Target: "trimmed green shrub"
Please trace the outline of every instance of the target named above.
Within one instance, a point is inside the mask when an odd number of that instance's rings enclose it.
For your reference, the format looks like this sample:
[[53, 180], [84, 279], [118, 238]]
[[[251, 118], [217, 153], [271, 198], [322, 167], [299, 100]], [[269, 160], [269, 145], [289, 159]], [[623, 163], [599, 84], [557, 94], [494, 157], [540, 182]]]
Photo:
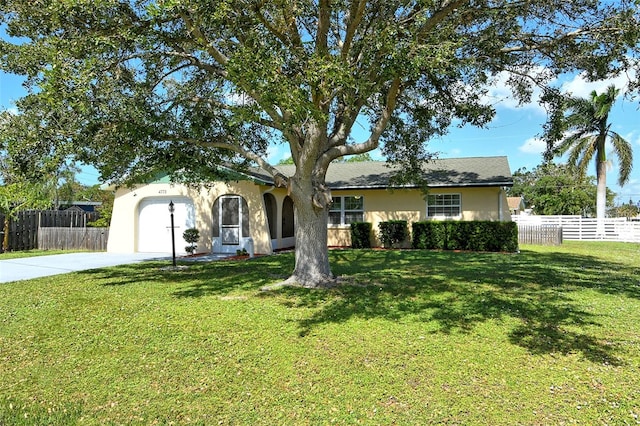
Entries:
[[385, 248], [391, 248], [405, 241], [408, 236], [408, 232], [407, 221], [403, 220], [396, 220], [394, 221], [388, 221], [379, 223], [380, 238]]
[[412, 247], [416, 249], [426, 249], [445, 248], [445, 228], [441, 225], [446, 222], [440, 222], [429, 221], [425, 222], [416, 222], [412, 224]]
[[371, 236], [372, 224], [368, 222], [355, 222], [351, 224], [351, 247], [356, 249], [365, 248], [371, 248]]
[[518, 237], [517, 224], [513, 222], [469, 221], [431, 221], [427, 222], [415, 222], [412, 227], [412, 247], [418, 249], [435, 249], [481, 251], [497, 251], [514, 252], [518, 250]]
[[198, 244], [194, 244], [199, 240], [200, 236], [199, 231], [195, 228], [190, 228], [185, 230], [183, 234], [183, 240], [191, 245], [185, 247], [185, 250], [190, 254], [194, 254]]

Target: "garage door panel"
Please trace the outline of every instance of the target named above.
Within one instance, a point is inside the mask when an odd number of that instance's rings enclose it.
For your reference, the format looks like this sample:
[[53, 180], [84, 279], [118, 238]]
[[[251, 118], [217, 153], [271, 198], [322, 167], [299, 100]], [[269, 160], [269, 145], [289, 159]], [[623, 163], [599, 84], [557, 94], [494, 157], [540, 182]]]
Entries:
[[173, 200], [174, 206], [174, 227], [175, 235], [176, 253], [184, 254], [187, 243], [183, 239], [182, 234], [186, 229], [194, 227], [195, 223], [195, 210], [192, 202], [187, 199], [163, 199], [154, 198], [142, 200], [139, 207], [138, 228], [138, 252], [165, 252], [169, 253], [172, 251], [171, 234], [171, 224], [170, 213], [168, 209], [169, 202]]

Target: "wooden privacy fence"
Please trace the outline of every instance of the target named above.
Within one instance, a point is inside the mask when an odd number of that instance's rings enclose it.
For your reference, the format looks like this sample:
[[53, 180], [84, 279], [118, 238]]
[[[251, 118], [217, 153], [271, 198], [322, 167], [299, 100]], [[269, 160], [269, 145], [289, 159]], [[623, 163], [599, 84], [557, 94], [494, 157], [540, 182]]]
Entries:
[[63, 250], [71, 250], [106, 251], [109, 232], [109, 228], [78, 228], [42, 227], [38, 231], [38, 248], [44, 250], [58, 249]]
[[70, 227], [74, 228], [79, 227], [86, 227], [88, 223], [96, 220], [100, 217], [98, 212], [87, 212], [75, 210], [65, 210], [61, 211], [57, 210], [45, 210], [41, 211], [35, 211], [39, 217], [38, 222], [40, 227]]
[[[38, 211], [19, 211], [15, 219], [10, 217], [8, 231], [9, 249], [14, 251], [29, 250], [37, 247], [37, 232], [39, 225]], [[0, 214], [0, 245], [0, 253], [2, 250], [2, 245], [5, 235], [5, 216]]]
[[[73, 232], [69, 234], [70, 241], [62, 243], [62, 236], [58, 234], [55, 247], [50, 247], [50, 242], [46, 243], [44, 248], [40, 245], [40, 230], [50, 228], [62, 228], [77, 229], [81, 231], [88, 229], [86, 224], [99, 218], [99, 213], [70, 210], [63, 211], [51, 210], [39, 211], [35, 210], [19, 211], [14, 218], [10, 218], [8, 230], [9, 250], [14, 251], [29, 250], [38, 248], [42, 249], [79, 249], [94, 250], [85, 247], [85, 241], [93, 230], [83, 237], [72, 237]], [[106, 250], [107, 231], [103, 244], [96, 236], [96, 250]], [[0, 214], [0, 241], [4, 240], [4, 215]], [[82, 242], [79, 247], [73, 246], [74, 242]], [[2, 250], [2, 244], [0, 244], [0, 253]]]
[[554, 226], [561, 227], [563, 240], [607, 241], [632, 242], [640, 243], [640, 222], [627, 220], [627, 218], [604, 218], [599, 226], [597, 218], [583, 218], [579, 216], [536, 216], [516, 215], [511, 218], [518, 223], [519, 233], [521, 228], [528, 226]]
[[518, 224], [518, 243], [521, 244], [546, 245], [558, 245], [562, 244], [563, 238], [562, 231], [562, 227], [557, 225], [534, 225]]

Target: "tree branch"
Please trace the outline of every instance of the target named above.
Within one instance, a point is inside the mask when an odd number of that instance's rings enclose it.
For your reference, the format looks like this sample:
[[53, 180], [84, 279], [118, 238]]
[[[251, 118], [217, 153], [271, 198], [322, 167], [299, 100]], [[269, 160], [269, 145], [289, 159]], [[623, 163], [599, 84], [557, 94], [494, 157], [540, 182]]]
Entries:
[[391, 85], [386, 94], [386, 103], [381, 115], [374, 127], [369, 138], [364, 142], [356, 144], [334, 146], [325, 151], [318, 161], [321, 167], [328, 167], [329, 163], [335, 159], [347, 155], [362, 154], [370, 151], [378, 147], [379, 139], [386, 127], [389, 121], [392, 116], [396, 106], [397, 100], [401, 92], [401, 80], [397, 78], [392, 81]]
[[583, 35], [596, 34], [607, 32], [614, 33], [624, 31], [620, 28], [612, 28], [587, 29], [581, 28], [561, 35], [556, 37], [551, 37], [550, 40], [543, 42], [534, 40], [533, 36], [531, 33], [528, 38], [521, 38], [519, 42], [523, 43], [519, 46], [507, 47], [498, 50], [502, 53], [510, 53], [534, 51], [534, 50], [543, 51], [554, 48], [560, 41], [571, 39], [575, 39]]
[[343, 60], [346, 60], [349, 51], [357, 30], [363, 18], [367, 2], [366, 0], [360, 0], [352, 2], [349, 12], [349, 18], [346, 31], [345, 38], [343, 43], [341, 56]]
[[205, 71], [207, 71], [219, 76], [225, 78], [227, 77], [227, 73], [223, 68], [210, 64], [203, 62], [195, 56], [190, 54], [185, 51], [168, 51], [164, 53], [168, 56], [172, 56], [176, 57], [181, 58], [187, 61], [192, 65]]
[[[167, 110], [171, 109], [181, 101], [190, 102], [196, 104], [204, 104], [212, 108], [216, 108], [221, 110], [232, 111], [236, 108], [232, 105], [207, 98], [199, 97], [200, 96], [195, 96], [190, 98], [182, 100], [178, 99], [171, 103], [171, 104]], [[281, 123], [276, 122], [272, 120], [269, 120], [263, 117], [256, 116], [252, 118], [252, 121], [265, 127], [280, 131], [283, 131], [284, 129]]]
[[441, 8], [434, 12], [432, 16], [427, 20], [422, 28], [419, 33], [424, 34], [431, 31], [435, 29], [437, 25], [444, 21], [446, 17], [457, 9], [467, 5], [472, 2], [469, 0], [457, 0], [448, 2], [445, 1]]
[[263, 169], [268, 172], [271, 176], [275, 178], [278, 176], [277, 180], [280, 181], [280, 187], [282, 184], [282, 180], [288, 181], [288, 177], [284, 176], [279, 170], [269, 164], [265, 159], [251, 151], [244, 149], [240, 145], [230, 142], [208, 140], [202, 140], [190, 138], [170, 138], [173, 140], [177, 140], [211, 148], [215, 148], [229, 150], [238, 154], [247, 159], [256, 163]]
[[[180, 15], [189, 30], [205, 48], [210, 55], [222, 66], [226, 65], [229, 59], [210, 42], [189, 16], [185, 13], [181, 11]], [[233, 82], [236, 84], [252, 98], [257, 102], [274, 123], [283, 123], [283, 116], [277, 112], [273, 105], [267, 104], [262, 101], [262, 98], [257, 91], [253, 90], [249, 85], [245, 84], [241, 81]], [[211, 70], [219, 74], [219, 72], [215, 67]], [[226, 71], [224, 76], [226, 78]]]
[[255, 13], [259, 21], [264, 25], [266, 29], [276, 37], [283, 45], [287, 46], [291, 46], [291, 42], [285, 34], [273, 26], [260, 11], [260, 6], [256, 6]]
[[288, 26], [289, 30], [288, 34], [293, 44], [297, 48], [302, 48], [303, 44], [297, 26], [295, 15], [289, 15], [289, 13], [292, 9], [290, 6], [283, 3], [283, 7], [282, 8], [283, 12], [283, 16], [285, 20], [286, 25]]
[[228, 62], [228, 58], [210, 42], [200, 29], [191, 18], [188, 14], [184, 12], [180, 12], [179, 14], [186, 25], [189, 32], [191, 32], [196, 38], [203, 46], [210, 55], [222, 66], [226, 65]]
[[348, 136], [352, 127], [355, 122], [360, 111], [364, 105], [364, 99], [361, 99], [355, 103], [354, 107], [349, 108], [342, 106], [339, 114], [336, 114], [336, 122], [333, 130], [329, 137], [329, 146], [337, 146], [342, 144]]
[[316, 39], [316, 51], [323, 57], [328, 54], [328, 35], [330, 27], [330, 21], [331, 11], [330, 0], [320, 0], [318, 8], [318, 21]]

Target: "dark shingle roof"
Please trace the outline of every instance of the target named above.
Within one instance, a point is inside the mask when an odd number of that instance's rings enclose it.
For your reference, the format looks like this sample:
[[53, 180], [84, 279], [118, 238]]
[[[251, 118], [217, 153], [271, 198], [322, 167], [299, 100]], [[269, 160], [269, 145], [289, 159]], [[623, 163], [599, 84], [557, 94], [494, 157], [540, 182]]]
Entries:
[[[512, 186], [513, 182], [507, 158], [503, 155], [493, 157], [475, 157], [440, 159], [429, 161], [425, 167], [428, 186], [433, 188], [444, 187]], [[390, 187], [389, 182], [394, 170], [384, 162], [349, 162], [347, 163], [332, 163], [329, 167], [326, 178], [327, 185], [332, 189], [377, 189]], [[250, 174], [267, 184], [273, 184], [273, 179], [265, 172], [261, 170], [255, 170]], [[295, 165], [280, 165], [276, 167], [283, 175], [290, 176], [295, 172]]]

